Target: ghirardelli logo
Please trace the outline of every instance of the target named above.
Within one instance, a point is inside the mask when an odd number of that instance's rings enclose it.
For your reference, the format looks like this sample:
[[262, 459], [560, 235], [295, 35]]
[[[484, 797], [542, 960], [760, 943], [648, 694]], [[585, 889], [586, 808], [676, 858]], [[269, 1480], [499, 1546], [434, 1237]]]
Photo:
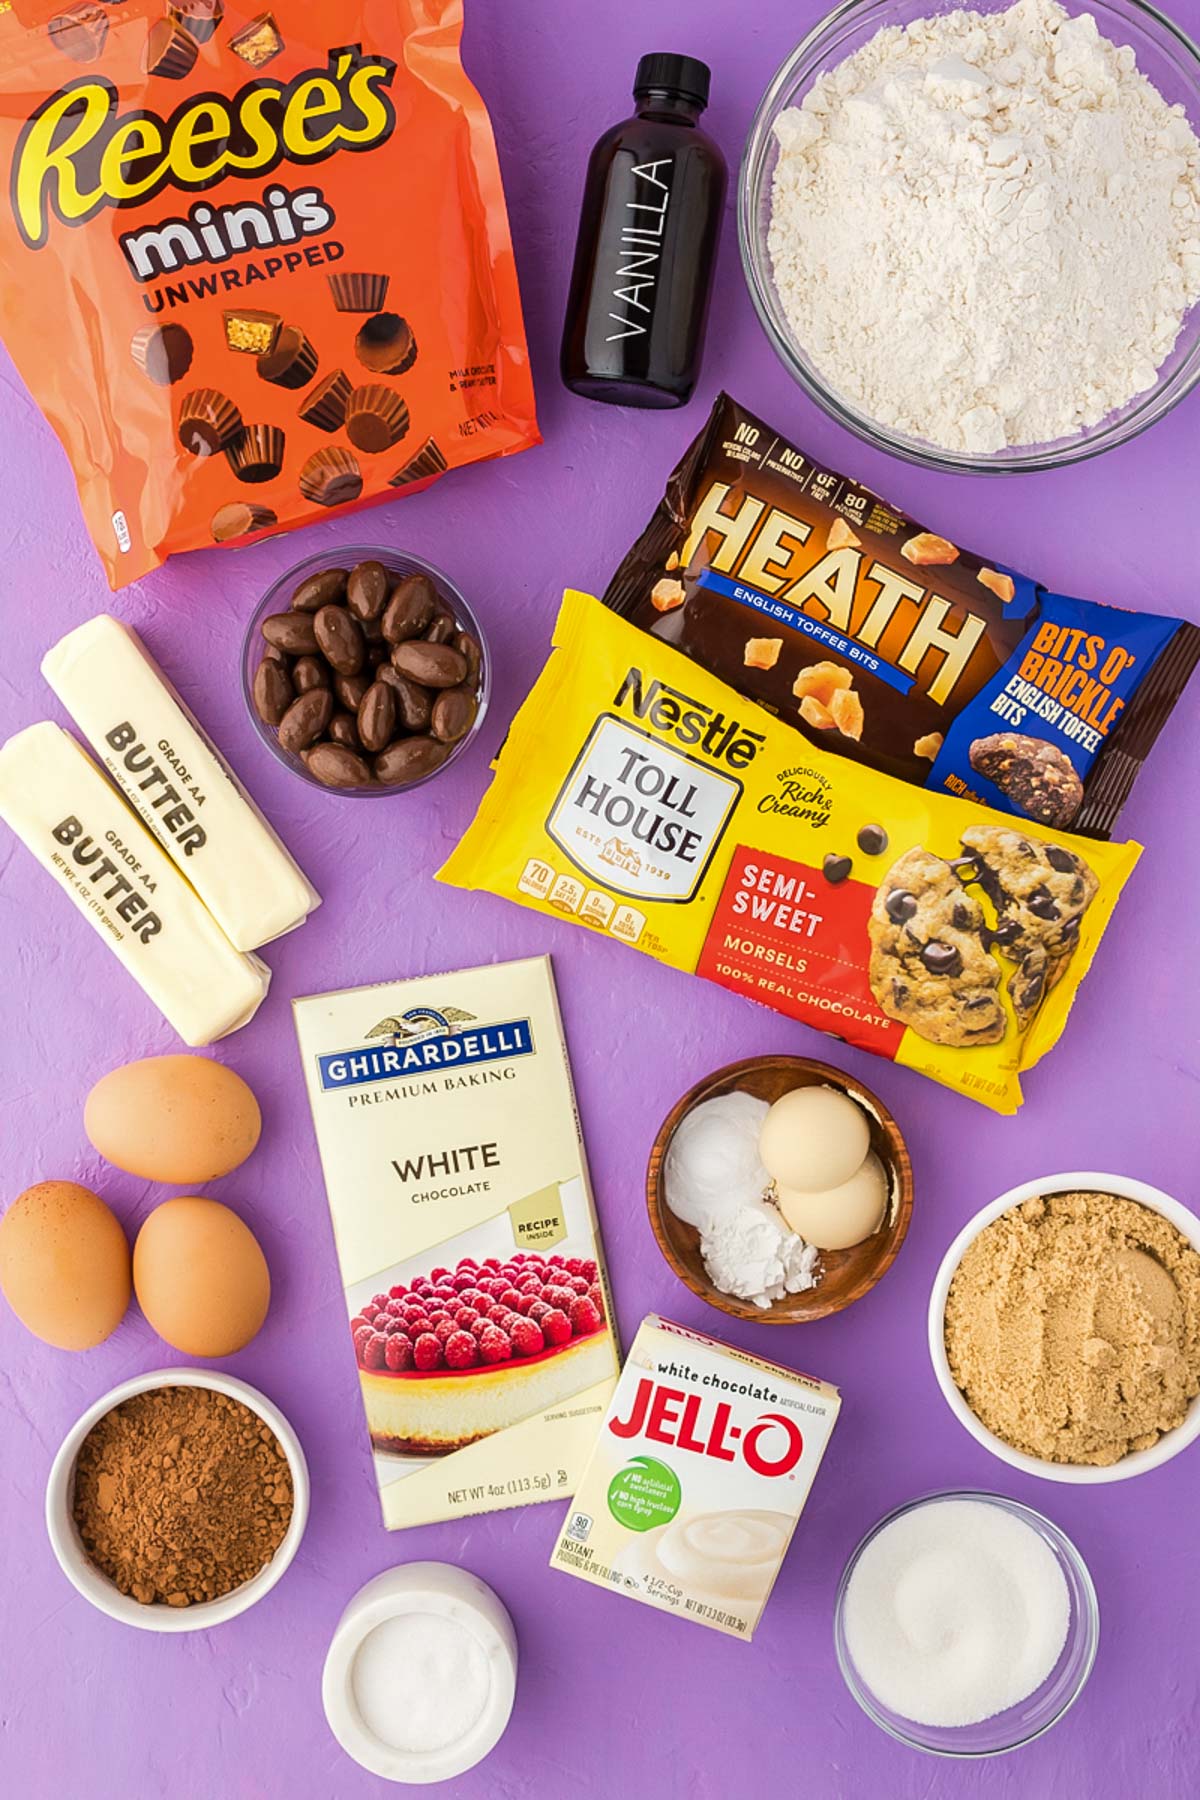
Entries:
[[707, 758], [738, 770], [748, 767], [765, 741], [765, 735], [745, 727], [736, 717], [730, 717], [655, 677], [647, 686], [641, 669], [630, 667], [614, 699], [615, 708], [627, 711], [657, 733], [669, 736], [685, 747], [695, 747]]
[[473, 1014], [456, 1007], [441, 1008], [418, 1006], [381, 1020], [365, 1032], [362, 1046], [316, 1057], [322, 1091], [340, 1091], [419, 1074], [448, 1071], [530, 1055], [535, 1052], [529, 1019], [480, 1024]]

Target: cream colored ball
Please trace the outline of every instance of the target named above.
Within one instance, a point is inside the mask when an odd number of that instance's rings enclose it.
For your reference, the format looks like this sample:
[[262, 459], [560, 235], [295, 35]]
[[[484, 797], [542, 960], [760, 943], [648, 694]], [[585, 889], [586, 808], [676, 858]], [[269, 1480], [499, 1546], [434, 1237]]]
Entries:
[[834, 1188], [820, 1192], [800, 1191], [779, 1187], [775, 1197], [788, 1226], [808, 1243], [824, 1251], [848, 1249], [872, 1236], [884, 1222], [888, 1203], [888, 1181], [883, 1165], [873, 1152], [869, 1152], [859, 1168], [848, 1181]]
[[840, 1187], [860, 1168], [870, 1149], [870, 1130], [866, 1112], [844, 1093], [825, 1085], [795, 1088], [773, 1104], [764, 1119], [759, 1136], [759, 1153], [761, 1161], [780, 1188], [818, 1193]]

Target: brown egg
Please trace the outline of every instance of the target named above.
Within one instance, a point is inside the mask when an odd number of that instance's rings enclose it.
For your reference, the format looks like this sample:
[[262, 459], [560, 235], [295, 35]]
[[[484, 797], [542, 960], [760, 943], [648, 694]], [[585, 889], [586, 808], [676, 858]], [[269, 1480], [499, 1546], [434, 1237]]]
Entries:
[[73, 1182], [52, 1180], [37, 1184], [19, 1195], [0, 1220], [0, 1289], [22, 1323], [37, 1337], [58, 1348], [77, 1351], [90, 1348], [105, 1340], [122, 1320], [130, 1301], [130, 1252], [123, 1228], [106, 1204], [90, 1190]]
[[262, 1118], [254, 1094], [237, 1073], [208, 1057], [180, 1054], [143, 1059], [116, 1069], [96, 1083], [86, 1099], [84, 1129], [96, 1150], [117, 1167], [148, 1180], [184, 1184], [204, 1182], [227, 1174], [244, 1162], [258, 1143]]
[[146, 1218], [138, 1234], [133, 1251], [133, 1282], [138, 1301], [150, 1325], [172, 1347], [190, 1356], [217, 1357], [232, 1354], [254, 1338], [266, 1317], [270, 1296], [270, 1274], [261, 1248], [247, 1225], [228, 1207], [204, 1197], [188, 1196], [164, 1201]]

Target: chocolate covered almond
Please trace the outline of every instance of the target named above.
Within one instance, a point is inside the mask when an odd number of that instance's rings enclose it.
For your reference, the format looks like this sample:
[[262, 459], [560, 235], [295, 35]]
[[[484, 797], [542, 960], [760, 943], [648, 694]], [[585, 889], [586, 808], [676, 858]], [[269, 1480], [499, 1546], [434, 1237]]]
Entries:
[[415, 736], [398, 740], [375, 757], [373, 766], [376, 779], [386, 785], [402, 785], [414, 782], [433, 772], [449, 755], [451, 746], [431, 737]]
[[[391, 583], [391, 575], [385, 566], [375, 559], [360, 562], [350, 571], [346, 584], [346, 600], [350, 610], [362, 623], [369, 623], [381, 618], [388, 600]], [[380, 636], [386, 635], [380, 627]]]
[[371, 770], [366, 761], [349, 746], [340, 742], [324, 742], [304, 752], [303, 759], [308, 770], [322, 784], [332, 788], [356, 788], [370, 785], [372, 777]]
[[315, 612], [325, 605], [340, 601], [347, 594], [348, 572], [342, 567], [331, 567], [317, 571], [304, 579], [293, 592], [290, 603], [291, 609], [306, 612]]
[[451, 646], [415, 639], [397, 644], [392, 650], [391, 661], [394, 668], [420, 685], [431, 688], [446, 689], [459, 686], [467, 675], [467, 659]]
[[428, 576], [418, 572], [401, 577], [393, 589], [382, 618], [383, 637], [390, 644], [397, 644], [424, 635], [439, 610], [439, 596]]

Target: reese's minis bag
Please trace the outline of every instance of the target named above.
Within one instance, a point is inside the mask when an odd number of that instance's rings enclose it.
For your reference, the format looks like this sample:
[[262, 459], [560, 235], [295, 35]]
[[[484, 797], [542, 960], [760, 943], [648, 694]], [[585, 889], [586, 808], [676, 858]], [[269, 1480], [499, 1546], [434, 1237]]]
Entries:
[[1055, 1043], [1140, 846], [1078, 840], [1050, 828], [1031, 829], [976, 803], [919, 788], [811, 744], [668, 645], [639, 631], [589, 595], [568, 591], [557, 619], [553, 653], [514, 721], [478, 815], [438, 877], [461, 887], [486, 889], [550, 914], [565, 916], [851, 1043], [913, 1068], [1004, 1113], [1021, 1102], [1019, 1076]]
[[0, 8], [0, 149], [8, 178], [0, 218], [0, 319], [5, 343], [72, 460], [87, 523], [114, 587], [135, 579], [176, 551], [255, 537], [323, 517], [332, 509], [411, 492], [458, 465], [519, 450], [538, 441], [532, 386], [499, 169], [488, 117], [459, 60], [462, 0], [274, 0], [268, 11], [243, 0], [123, 0], [113, 3], [19, 0]]
[[821, 466], [723, 393], [705, 426], [670, 476], [663, 501], [606, 590], [605, 604], [678, 649], [809, 738], [918, 785], [977, 800], [1035, 822], [1107, 838], [1148, 752], [1200, 657], [1200, 628], [1188, 622], [1060, 595], [923, 527], [861, 485]]

